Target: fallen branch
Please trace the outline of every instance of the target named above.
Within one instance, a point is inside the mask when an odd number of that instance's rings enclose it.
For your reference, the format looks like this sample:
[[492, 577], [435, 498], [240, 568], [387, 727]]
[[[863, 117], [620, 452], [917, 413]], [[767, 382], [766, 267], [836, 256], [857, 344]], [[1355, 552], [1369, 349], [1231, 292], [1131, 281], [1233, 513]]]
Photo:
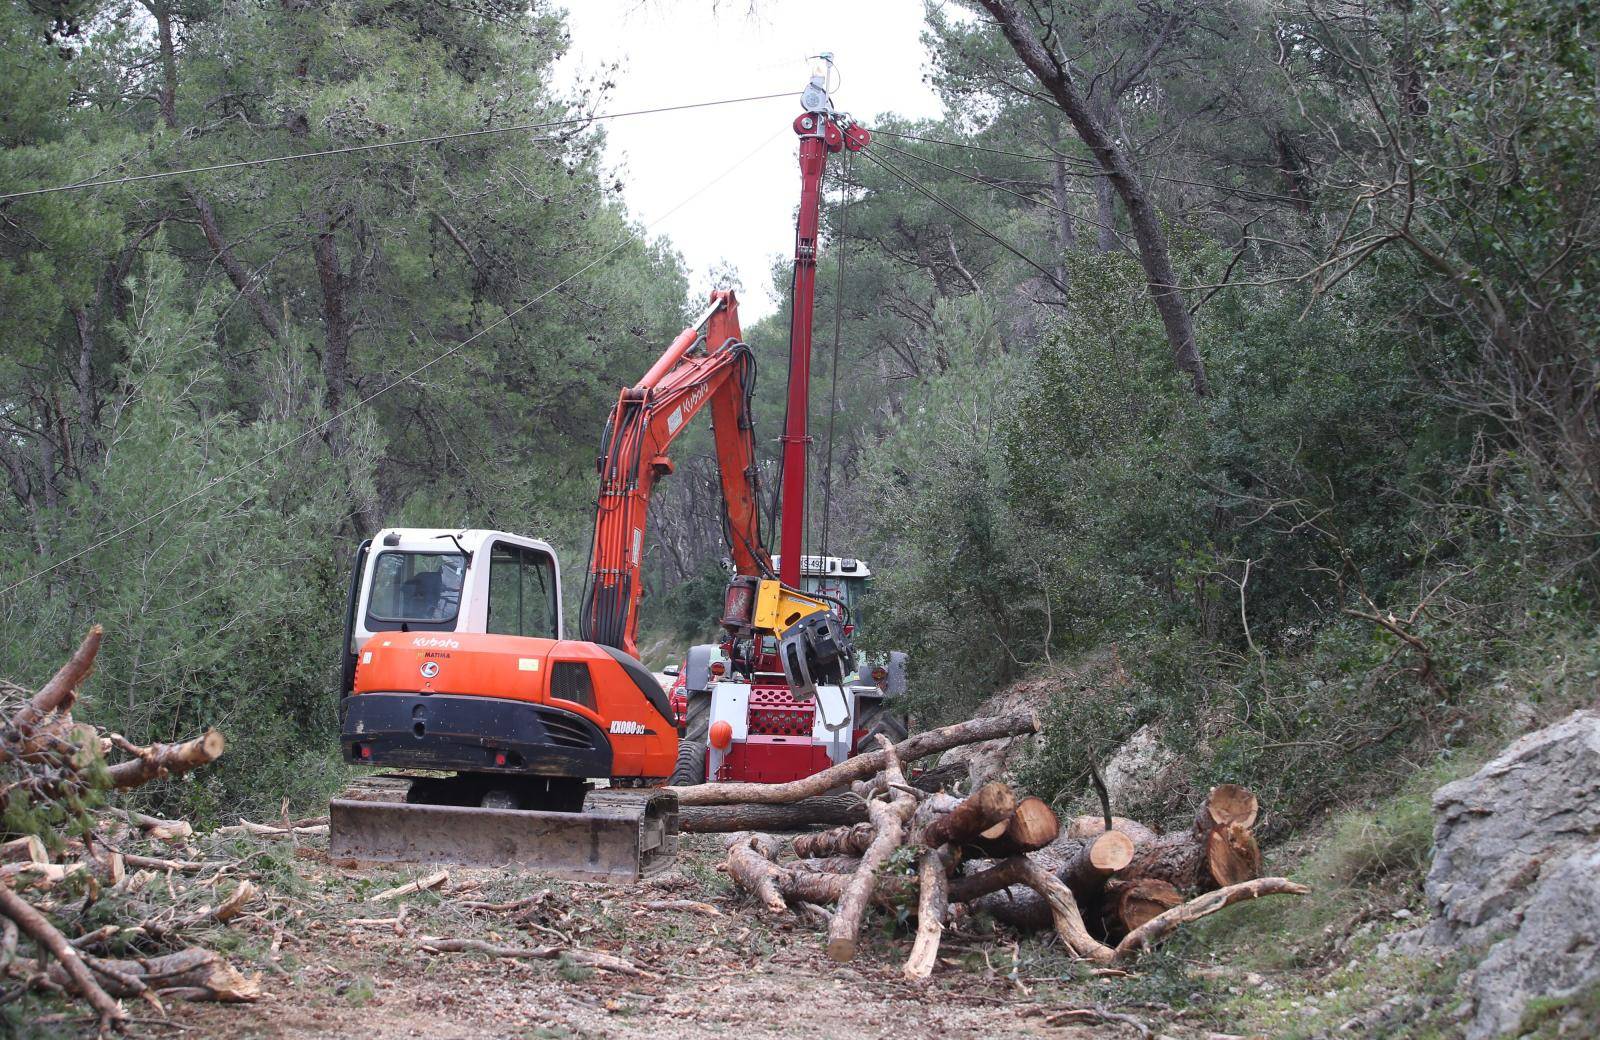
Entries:
[[387, 890], [370, 897], [368, 901], [378, 903], [384, 902], [438, 887], [448, 881], [450, 876], [449, 871], [440, 871], [436, 873]]
[[871, 897], [878, 871], [903, 841], [904, 826], [916, 809], [917, 799], [906, 791], [899, 760], [893, 747], [880, 735], [885, 760], [883, 770], [891, 791], [889, 802], [874, 801], [868, 805], [869, 819], [878, 832], [862, 855], [861, 862], [848, 887], [840, 898], [829, 927], [827, 953], [834, 961], [844, 962], [853, 959], [858, 942], [860, 924]]
[[1130, 932], [1116, 947], [1115, 960], [1124, 963], [1131, 960], [1144, 950], [1161, 941], [1180, 926], [1200, 919], [1235, 903], [1274, 894], [1310, 894], [1310, 887], [1279, 877], [1256, 879], [1209, 892], [1163, 913]]
[[0, 883], [0, 911], [55, 960], [76, 992], [91, 1005], [98, 1017], [99, 1028], [102, 1034], [126, 1021], [127, 1015], [115, 999], [96, 980], [80, 954], [40, 912], [5, 885]]
[[491, 957], [507, 959], [556, 959], [565, 956], [574, 962], [610, 972], [660, 980], [661, 975], [640, 968], [625, 959], [608, 954], [565, 946], [515, 947], [491, 943], [483, 940], [436, 937], [422, 937], [416, 941], [422, 949], [432, 953], [479, 953]]
[[[867, 779], [884, 770], [889, 759], [886, 750], [880, 750], [859, 755], [804, 779], [772, 785], [750, 782], [714, 783], [664, 789], [678, 794], [680, 807], [737, 803], [784, 804], [819, 795], [857, 780]], [[974, 720], [914, 735], [891, 748], [899, 762], [907, 762], [966, 744], [1038, 732], [1040, 722], [1031, 712], [993, 718]]]
[[[94, 625], [72, 656], [43, 687], [18, 709], [7, 724], [19, 745], [26, 745], [31, 732], [50, 715], [70, 709], [78, 686], [90, 673], [103, 636], [103, 627]], [[0, 743], [0, 764], [9, 761], [12, 755], [9, 750]]]
[[209, 764], [222, 754], [226, 745], [225, 737], [218, 731], [211, 729], [201, 736], [188, 741], [174, 744], [157, 743], [138, 750], [138, 757], [109, 767], [108, 774], [114, 787], [121, 789], [136, 787], [165, 776], [179, 774]]
[[937, 848], [922, 853], [918, 865], [919, 898], [918, 907], [918, 928], [912, 950], [901, 970], [906, 979], [925, 979], [931, 975], [937, 961], [938, 950], [944, 929], [943, 920], [948, 908], [948, 855]]

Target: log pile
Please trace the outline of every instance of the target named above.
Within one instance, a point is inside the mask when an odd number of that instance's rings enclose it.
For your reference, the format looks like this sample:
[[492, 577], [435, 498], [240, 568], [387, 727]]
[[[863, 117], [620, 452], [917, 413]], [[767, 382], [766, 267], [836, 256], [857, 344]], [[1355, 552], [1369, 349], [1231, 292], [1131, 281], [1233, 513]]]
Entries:
[[[131, 851], [136, 842], [182, 843], [193, 835], [188, 823], [100, 806], [113, 793], [204, 766], [224, 752], [224, 737], [213, 729], [183, 743], [140, 745], [74, 720], [71, 711], [80, 685], [91, 672], [103, 633], [96, 625], [67, 663], [36, 693], [6, 684], [0, 691], [0, 807], [14, 834], [0, 830], [0, 977], [14, 981], [6, 1000], [30, 989], [64, 993], [90, 1006], [103, 1034], [130, 1021], [120, 999], [137, 997], [159, 1008], [163, 999], [249, 1001], [259, 996], [258, 987], [211, 950], [181, 944], [185, 931], [226, 924], [242, 915], [258, 893], [247, 879], [225, 882], [222, 869], [232, 865], [145, 855]], [[131, 907], [146, 887], [173, 896], [163, 911], [125, 925], [108, 925], [71, 937], [59, 920], [83, 921], [83, 907], [114, 891]], [[179, 906], [175, 874], [209, 889], [204, 906]], [[35, 949], [32, 958], [19, 951], [19, 938], [26, 937]], [[137, 950], [113, 959], [98, 951]], [[165, 884], [149, 884], [165, 872]]]
[[[854, 958], [870, 907], [903, 909], [917, 918], [915, 939], [902, 971], [908, 979], [927, 978], [935, 968], [943, 930], [963, 905], [1021, 930], [1051, 930], [1074, 956], [1102, 964], [1127, 963], [1182, 926], [1234, 903], [1271, 894], [1305, 894], [1307, 888], [1283, 878], [1260, 877], [1261, 857], [1253, 833], [1259, 806], [1252, 792], [1231, 783], [1210, 790], [1191, 825], [1165, 834], [1128, 819], [1081, 817], [1064, 826], [1047, 803], [993, 782], [963, 797], [922, 790], [906, 781], [903, 764], [913, 757], [973, 740], [1037, 730], [1033, 716], [1008, 716], [934, 730], [893, 746], [853, 759], [808, 781], [762, 788], [764, 805], [818, 798], [846, 781], [864, 803], [865, 821], [802, 834], [787, 843], [766, 833], [737, 833], [729, 839], [723, 870], [767, 912], [825, 923], [828, 955], [839, 962]], [[679, 790], [700, 807], [720, 804], [737, 814], [748, 785], [714, 784]]]

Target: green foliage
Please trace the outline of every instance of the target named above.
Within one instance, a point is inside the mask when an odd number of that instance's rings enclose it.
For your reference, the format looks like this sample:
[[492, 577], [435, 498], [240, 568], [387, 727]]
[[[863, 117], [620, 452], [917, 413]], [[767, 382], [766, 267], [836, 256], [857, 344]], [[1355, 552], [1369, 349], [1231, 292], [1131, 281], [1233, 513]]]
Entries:
[[[506, 133], [441, 147], [396, 149], [11, 201], [0, 234], [0, 408], [7, 426], [0, 453], [9, 493], [0, 497], [0, 588], [0, 674], [36, 685], [95, 621], [108, 635], [78, 712], [138, 742], [184, 738], [212, 725], [226, 732], [230, 749], [216, 767], [142, 793], [166, 810], [212, 816], [323, 799], [346, 775], [336, 756], [338, 646], [350, 557], [356, 542], [381, 524], [500, 527], [549, 538], [577, 577], [593, 513], [592, 448], [617, 386], [632, 380], [681, 322], [685, 285], [674, 254], [633, 227], [601, 165], [599, 133], [576, 129], [544, 139]], [[70, 42], [26, 3], [0, 6], [0, 101], [0, 179], [8, 190], [573, 116], [597, 103], [584, 88], [563, 96], [551, 83], [566, 40], [559, 15], [545, 4], [480, 3], [445, 10], [430, 4], [263, 5], [231, 2], [170, 6], [170, 24], [124, 4], [88, 5]], [[564, 289], [476, 337], [564, 279]], [[166, 70], [159, 35], [170, 25], [175, 65]]]

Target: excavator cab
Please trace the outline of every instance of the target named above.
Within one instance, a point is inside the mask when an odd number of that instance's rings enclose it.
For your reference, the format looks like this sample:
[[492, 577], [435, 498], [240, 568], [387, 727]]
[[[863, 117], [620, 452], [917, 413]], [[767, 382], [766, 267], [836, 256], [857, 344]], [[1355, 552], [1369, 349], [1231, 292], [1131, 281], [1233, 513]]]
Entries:
[[670, 862], [676, 843], [676, 800], [670, 794], [627, 790], [662, 783], [673, 767], [678, 744], [666, 697], [655, 679], [637, 660], [612, 648], [564, 638], [559, 564], [548, 543], [499, 531], [392, 528], [382, 531], [358, 550], [345, 619], [345, 684], [340, 711], [342, 752], [350, 764], [400, 770], [362, 788], [385, 797], [336, 799], [330, 807], [334, 855], [358, 859], [530, 866], [579, 877], [639, 877]]

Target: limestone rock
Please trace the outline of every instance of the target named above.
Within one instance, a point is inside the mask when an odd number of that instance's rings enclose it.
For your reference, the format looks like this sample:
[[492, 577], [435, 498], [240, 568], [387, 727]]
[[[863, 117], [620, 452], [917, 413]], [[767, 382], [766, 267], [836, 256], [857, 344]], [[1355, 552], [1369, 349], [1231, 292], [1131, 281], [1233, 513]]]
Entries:
[[1487, 1040], [1515, 1030], [1530, 999], [1536, 997], [1560, 999], [1574, 996], [1600, 983], [1600, 842], [1567, 857], [1540, 879], [1522, 913], [1521, 925], [1512, 936], [1496, 944], [1478, 967], [1471, 985], [1475, 1012], [1467, 1031], [1468, 1040]]
[[1103, 775], [1112, 807], [1125, 807], [1138, 804], [1157, 787], [1166, 771], [1175, 761], [1176, 757], [1172, 751], [1161, 743], [1158, 732], [1152, 725], [1144, 725], [1125, 741], [1105, 764]]
[[1600, 712], [1580, 711], [1553, 725], [1520, 738], [1471, 777], [1443, 786], [1434, 793], [1434, 860], [1426, 881], [1426, 894], [1434, 913], [1429, 938], [1438, 945], [1471, 946], [1489, 942], [1516, 928], [1541, 876], [1574, 852], [1591, 849], [1600, 837]]

